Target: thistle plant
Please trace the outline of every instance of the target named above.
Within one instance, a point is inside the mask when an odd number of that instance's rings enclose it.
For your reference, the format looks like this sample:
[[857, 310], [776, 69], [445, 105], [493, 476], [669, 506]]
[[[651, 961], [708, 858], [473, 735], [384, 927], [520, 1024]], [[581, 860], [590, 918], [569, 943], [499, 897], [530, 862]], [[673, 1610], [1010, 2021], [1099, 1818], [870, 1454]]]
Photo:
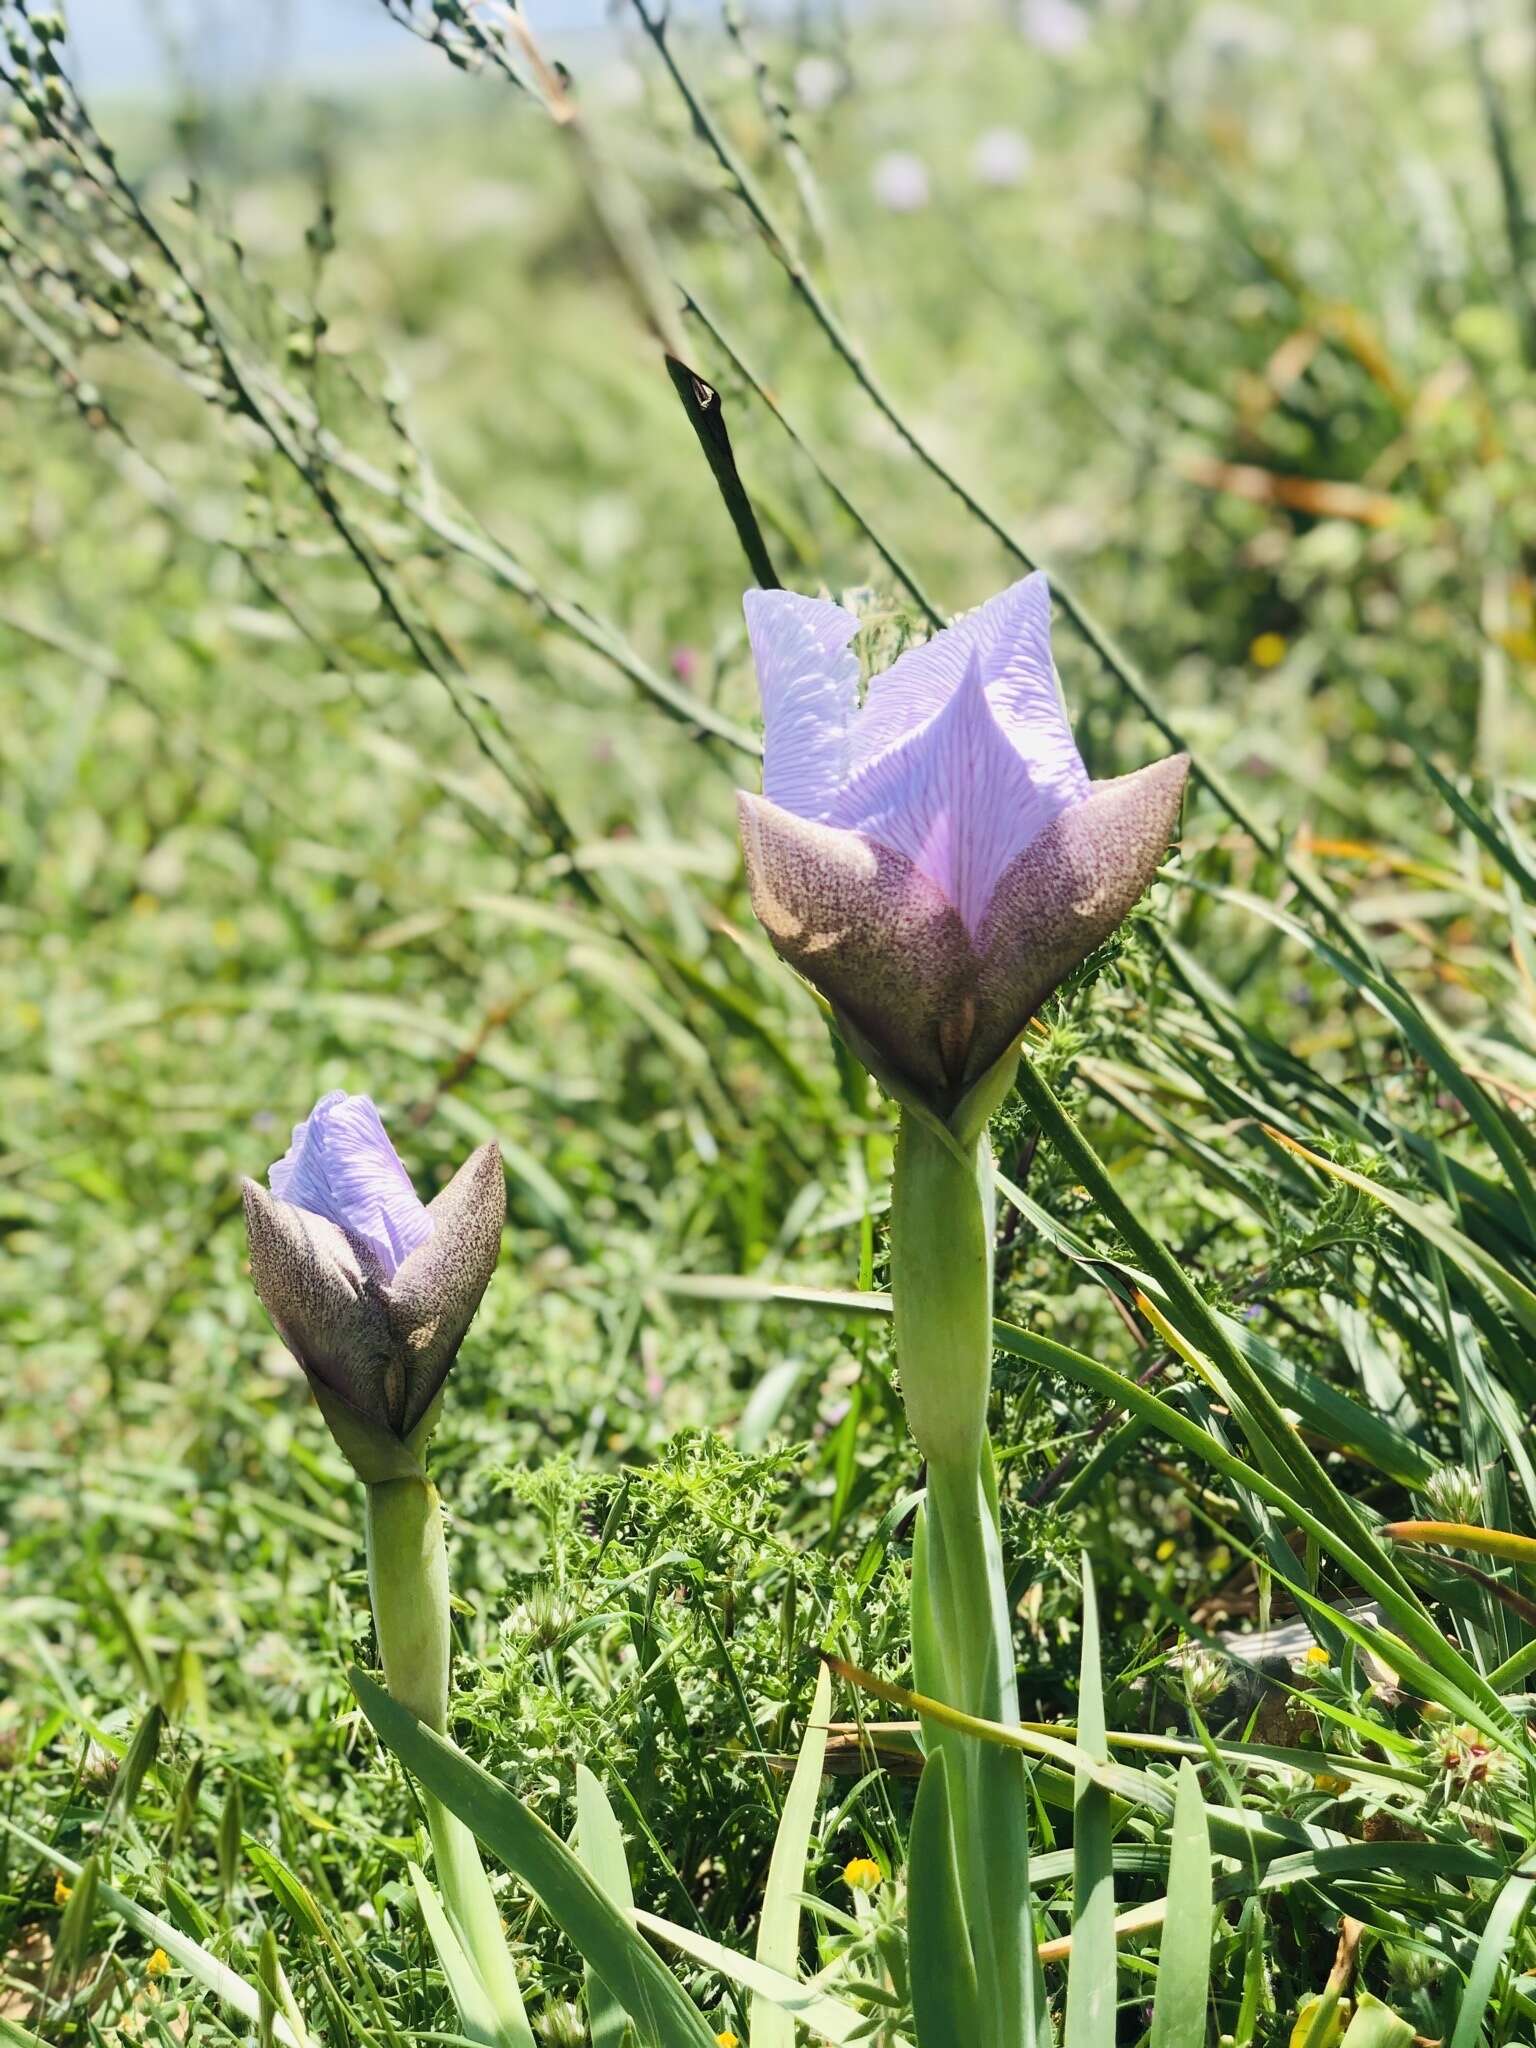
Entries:
[[[1020, 1718], [987, 1408], [991, 1368], [993, 1164], [985, 1126], [1016, 1077], [1020, 1034], [1039, 1006], [1120, 923], [1151, 881], [1175, 826], [1188, 763], [1178, 755], [1106, 784], [1091, 782], [1072, 736], [1051, 654], [1049, 587], [1034, 573], [895, 662], [859, 704], [854, 616], [836, 604], [783, 591], [749, 591], [744, 603], [765, 713], [764, 794], [739, 793], [739, 814], [753, 905], [779, 953], [825, 996], [843, 1038], [901, 1106], [891, 1206], [891, 1275], [898, 1363], [908, 1424], [927, 1465], [927, 1496], [914, 1543], [911, 1638], [917, 1692], [1006, 1727]], [[1050, 2039], [1033, 1941], [1028, 1870], [1028, 1792], [1019, 1755], [930, 1720], [914, 1838], [953, 1871], [969, 1955], [959, 1960], [958, 2011], [974, 2012], [981, 2048], [1016, 2048]]]
[[[495, 1268], [505, 1216], [505, 1179], [497, 1145], [479, 1146], [430, 1204], [422, 1203], [369, 1097], [327, 1094], [293, 1131], [290, 1149], [268, 1172], [269, 1189], [247, 1178], [243, 1190], [253, 1283], [279, 1335], [302, 1367], [333, 1436], [364, 1486], [368, 1581], [379, 1653], [390, 1694], [432, 1730], [446, 1732], [450, 1676], [449, 1587], [442, 1509], [424, 1462], [445, 1381]], [[425, 1802], [446, 1924], [422, 1901], [467, 2034], [496, 2048], [526, 2048], [531, 2039], [498, 1911], [471, 1832], [428, 1793]]]

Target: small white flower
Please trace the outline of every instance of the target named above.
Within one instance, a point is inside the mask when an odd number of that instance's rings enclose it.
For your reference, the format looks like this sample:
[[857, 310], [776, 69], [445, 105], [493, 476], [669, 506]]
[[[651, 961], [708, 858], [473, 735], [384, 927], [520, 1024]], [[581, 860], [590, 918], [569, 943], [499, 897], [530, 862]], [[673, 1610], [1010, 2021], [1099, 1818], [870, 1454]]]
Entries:
[[622, 58], [601, 68], [594, 76], [591, 88], [602, 104], [616, 110], [635, 108], [643, 104], [646, 89], [644, 76], [636, 66]]
[[1033, 163], [1033, 150], [1027, 138], [1016, 129], [1001, 126], [987, 129], [977, 138], [971, 153], [970, 164], [973, 177], [980, 184], [999, 189], [1010, 189], [1018, 186], [1028, 177]]
[[1483, 1489], [1481, 1481], [1475, 1472], [1462, 1465], [1448, 1464], [1437, 1469], [1429, 1478], [1423, 1490], [1425, 1495], [1438, 1515], [1448, 1522], [1477, 1525], [1482, 1521]]
[[1188, 41], [1219, 62], [1235, 64], [1278, 58], [1287, 50], [1293, 39], [1289, 25], [1240, 0], [1211, 0], [1191, 25]]
[[929, 173], [922, 159], [910, 151], [890, 151], [878, 158], [873, 168], [871, 183], [873, 195], [878, 204], [890, 212], [906, 214], [920, 211], [928, 205], [931, 196]]
[[826, 55], [811, 54], [804, 57], [796, 64], [793, 74], [793, 87], [796, 101], [810, 112], [822, 112], [835, 101], [843, 85], [842, 67]]
[[1369, 29], [1359, 24], [1350, 24], [1337, 28], [1328, 40], [1328, 53], [1335, 67], [1343, 72], [1364, 73], [1369, 71], [1377, 60], [1377, 42]]
[[1082, 47], [1091, 34], [1091, 20], [1076, 0], [1021, 0], [1018, 17], [1020, 32], [1036, 48], [1050, 55], [1070, 55]]

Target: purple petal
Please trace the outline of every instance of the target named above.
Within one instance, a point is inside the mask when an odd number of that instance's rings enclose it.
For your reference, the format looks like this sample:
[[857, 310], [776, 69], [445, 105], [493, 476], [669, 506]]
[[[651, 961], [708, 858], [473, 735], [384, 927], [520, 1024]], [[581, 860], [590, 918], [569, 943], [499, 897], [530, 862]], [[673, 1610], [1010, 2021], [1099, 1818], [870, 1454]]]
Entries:
[[431, 1236], [433, 1225], [387, 1135], [371, 1098], [334, 1091], [320, 1100], [306, 1120], [295, 1127], [289, 1152], [268, 1171], [269, 1186], [277, 1198], [329, 1221], [369, 1247], [389, 1280], [408, 1255]]
[[973, 638], [968, 651], [968, 666], [940, 713], [870, 761], [844, 788], [832, 821], [903, 855], [944, 894], [973, 938], [979, 933], [999, 880], [1018, 854], [1079, 798], [1080, 763], [1073, 748], [1070, 762], [1028, 760], [1010, 739], [988, 694], [981, 649]]
[[954, 695], [965, 676], [973, 653], [979, 656], [989, 698], [1001, 727], [1025, 758], [1043, 763], [1051, 780], [1061, 780], [1081, 799], [1089, 787], [1065, 712], [1051, 656], [1049, 583], [1043, 573], [1035, 571], [926, 642], [902, 655], [883, 676], [876, 678], [849, 740], [854, 772], [935, 716]]
[[758, 674], [764, 715], [764, 794], [782, 808], [811, 821], [827, 818], [848, 768], [848, 731], [857, 707], [858, 661], [847, 645], [858, 628], [857, 618], [835, 604], [790, 592], [753, 590], [744, 594], [744, 610]]
[[1051, 602], [1048, 582], [1043, 572], [1034, 572], [980, 608], [976, 615], [976, 638], [986, 679], [988, 699], [1000, 724], [1018, 749], [1028, 760], [1044, 759], [1058, 753], [1075, 764], [1081, 783], [1079, 794], [1086, 797], [1090, 783], [1078, 755], [1061, 694], [1051, 651]]

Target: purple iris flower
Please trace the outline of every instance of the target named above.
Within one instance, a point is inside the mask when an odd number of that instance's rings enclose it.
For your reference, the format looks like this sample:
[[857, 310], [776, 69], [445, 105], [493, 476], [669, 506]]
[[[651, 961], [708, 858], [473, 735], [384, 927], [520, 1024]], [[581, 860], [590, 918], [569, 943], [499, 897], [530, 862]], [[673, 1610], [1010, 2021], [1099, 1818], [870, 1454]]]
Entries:
[[349, 1096], [338, 1090], [323, 1096], [305, 1120], [294, 1127], [289, 1151], [268, 1170], [270, 1192], [284, 1201], [332, 1223], [368, 1247], [388, 1281], [408, 1256], [432, 1235], [433, 1224], [385, 1130], [375, 1104], [368, 1096]]
[[1091, 782], [1072, 736], [1051, 655], [1049, 585], [1035, 572], [900, 658], [859, 699], [854, 616], [835, 604], [785, 591], [749, 591], [743, 601], [765, 709], [764, 795], [739, 792], [739, 811], [753, 905], [780, 954], [818, 987], [880, 1066], [948, 1109], [1006, 1054], [1038, 1006], [1124, 918], [1155, 874], [1176, 821], [1189, 763], [1178, 755], [1107, 783]]
[[493, 1141], [478, 1148], [430, 1204], [422, 1204], [370, 1098], [335, 1092], [325, 1096], [294, 1132], [290, 1150], [269, 1169], [270, 1192], [249, 1179], [243, 1185], [253, 1282], [279, 1334], [301, 1363], [331, 1428], [365, 1480], [399, 1475], [430, 1428], [434, 1404], [494, 1270], [505, 1216], [505, 1184], [499, 1149]]

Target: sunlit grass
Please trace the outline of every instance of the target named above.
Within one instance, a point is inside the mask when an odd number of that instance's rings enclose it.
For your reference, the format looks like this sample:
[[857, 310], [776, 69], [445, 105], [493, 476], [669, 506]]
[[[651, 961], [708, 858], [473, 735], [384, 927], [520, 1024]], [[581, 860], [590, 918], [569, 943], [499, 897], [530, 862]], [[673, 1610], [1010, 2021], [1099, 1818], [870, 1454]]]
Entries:
[[[14, 120], [0, 132], [0, 664], [0, 1227], [5, 1390], [0, 1438], [0, 1819], [0, 2021], [53, 2041], [228, 2036], [185, 1943], [270, 1994], [272, 1942], [304, 2024], [326, 2043], [454, 2030], [405, 1861], [425, 1853], [418, 1802], [356, 1713], [346, 1667], [373, 1662], [351, 1485], [243, 1273], [237, 1190], [327, 1086], [371, 1089], [427, 1194], [475, 1142], [502, 1141], [512, 1225], [437, 1443], [456, 1594], [456, 1740], [563, 1835], [575, 1821], [578, 1761], [606, 1785], [640, 1906], [696, 1940], [664, 1952], [712, 2029], [748, 2036], [747, 2000], [696, 1943], [750, 1953], [822, 1651], [911, 1694], [904, 1605], [918, 1467], [901, 1425], [883, 1305], [890, 1116], [750, 923], [733, 839], [732, 784], [755, 777], [738, 540], [554, 130], [529, 95], [445, 71], [435, 91], [368, 104], [122, 117], [121, 157], [147, 218]], [[1123, 1217], [1016, 1097], [994, 1127], [1003, 1181], [993, 1406], [1025, 1720], [1077, 1739], [1085, 1551], [1097, 1584], [1124, 2042], [1150, 2029], [1179, 1760], [1198, 1767], [1216, 1879], [1210, 2035], [1285, 2042], [1306, 1998], [1381, 1998], [1427, 2040], [1521, 2040], [1530, 2029], [1522, 1862], [1536, 1836], [1527, 1739], [1536, 1313], [1530, 519], [1536, 404], [1496, 157], [1465, 46], [1419, 10], [1168, 10], [1104, 10], [1080, 55], [1050, 59], [1000, 29], [753, 32], [804, 161], [732, 43], [679, 23], [678, 60], [935, 467], [906, 451], [773, 257], [641, 36], [581, 100], [644, 201], [666, 267], [710, 314], [682, 331], [723, 398], [741, 473], [783, 581], [861, 595], [874, 667], [925, 625], [888, 552], [944, 610], [976, 602], [1015, 570], [948, 476], [1069, 583], [1202, 763], [1177, 863], [1106, 959], [1048, 1009], [1030, 1052], [1102, 1160]], [[842, 1682], [806, 1852], [800, 1963], [893, 1997], [914, 1774], [911, 1734]], [[1089, 766], [1108, 776], [1166, 749], [1113, 670], [1064, 625], [1060, 655]], [[1053, 2006], [1074, 1932], [1072, 1756], [1039, 1765], [1035, 1881]], [[537, 2027], [586, 1997], [579, 1954], [510, 1880], [500, 1898]], [[1486, 47], [1497, 102], [1529, 103], [1529, 25], [1508, 8]], [[928, 165], [928, 204], [883, 211], [872, 167], [895, 148]], [[1003, 125], [1031, 145], [1021, 184], [977, 182], [975, 136]], [[1207, 1320], [1183, 1316], [1139, 1229], [1190, 1279]], [[731, 366], [734, 348], [786, 413], [800, 447]]]

